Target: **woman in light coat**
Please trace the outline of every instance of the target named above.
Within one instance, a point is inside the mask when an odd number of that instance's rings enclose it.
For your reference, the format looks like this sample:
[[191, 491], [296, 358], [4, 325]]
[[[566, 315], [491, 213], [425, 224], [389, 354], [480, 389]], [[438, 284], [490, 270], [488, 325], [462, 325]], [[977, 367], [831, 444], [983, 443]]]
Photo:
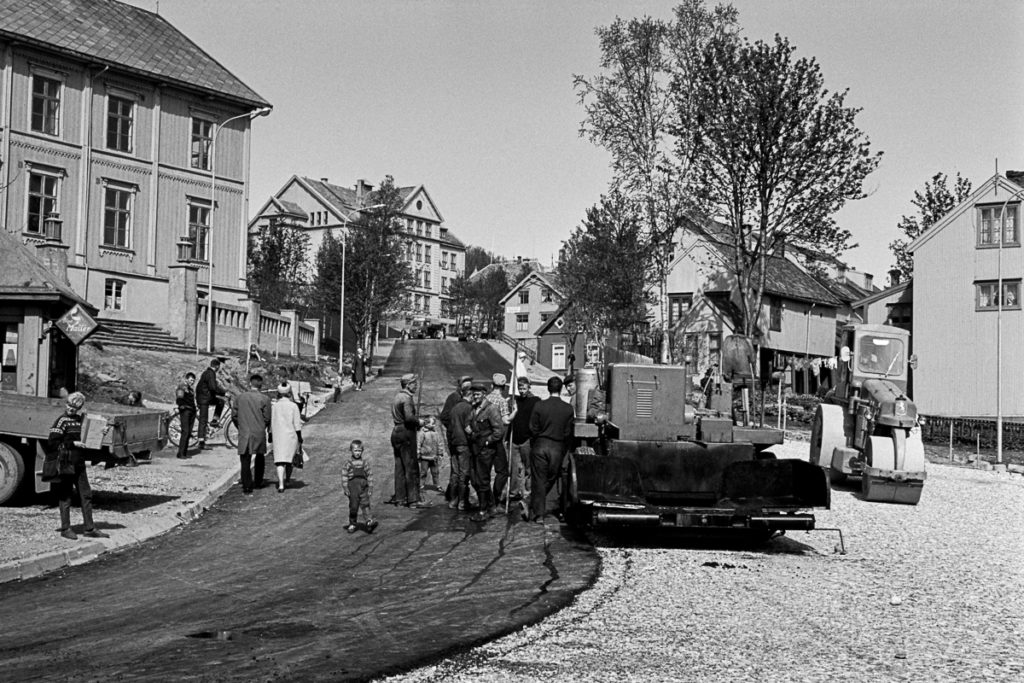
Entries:
[[271, 418], [271, 432], [273, 444], [274, 460], [278, 477], [278, 493], [284, 492], [286, 483], [290, 480], [293, 467], [292, 463], [294, 455], [300, 451], [302, 442], [302, 421], [298, 405], [292, 399], [292, 393], [290, 385], [283, 383], [278, 388], [278, 400], [272, 405]]

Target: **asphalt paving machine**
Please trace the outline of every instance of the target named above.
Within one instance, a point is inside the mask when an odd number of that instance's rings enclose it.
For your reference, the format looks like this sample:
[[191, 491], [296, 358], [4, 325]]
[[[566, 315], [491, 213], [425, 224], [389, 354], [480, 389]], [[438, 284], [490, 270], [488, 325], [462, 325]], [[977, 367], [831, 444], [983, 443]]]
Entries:
[[838, 380], [817, 409], [812, 426], [810, 462], [827, 470], [832, 483], [841, 483], [849, 476], [860, 476], [863, 499], [871, 501], [918, 504], [926, 477], [924, 449], [916, 406], [907, 394], [909, 369], [915, 365], [915, 359], [909, 356], [909, 332], [892, 326], [871, 324], [845, 325], [838, 363]]
[[829, 508], [831, 492], [824, 471], [802, 459], [777, 459], [769, 447], [782, 443], [783, 433], [776, 429], [751, 426], [745, 415], [738, 421], [733, 412], [733, 383], [722, 382], [719, 402], [708, 409], [686, 402], [692, 389], [687, 366], [663, 365], [613, 364], [606, 367], [603, 387], [597, 388], [597, 373], [592, 367], [576, 371], [577, 399], [576, 445], [568, 457], [563, 484], [563, 516], [568, 523], [579, 526], [676, 528], [709, 535], [745, 533], [766, 538], [785, 529], [814, 529], [815, 519], [809, 508]]

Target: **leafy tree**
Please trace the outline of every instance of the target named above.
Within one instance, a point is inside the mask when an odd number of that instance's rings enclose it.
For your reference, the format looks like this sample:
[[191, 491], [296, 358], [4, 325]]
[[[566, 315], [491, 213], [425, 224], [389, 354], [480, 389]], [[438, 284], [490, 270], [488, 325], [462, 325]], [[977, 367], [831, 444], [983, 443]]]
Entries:
[[466, 251], [465, 262], [465, 273], [470, 276], [475, 272], [498, 260], [494, 254], [478, 246], [469, 246]]
[[464, 274], [460, 274], [452, 279], [449, 285], [449, 299], [450, 313], [455, 320], [457, 331], [467, 324], [471, 325], [474, 308], [472, 297], [472, 284]]
[[563, 293], [571, 305], [566, 314], [565, 334], [569, 348], [574, 348], [578, 333], [583, 332], [588, 341], [597, 339], [602, 331], [613, 330], [619, 332], [633, 329], [637, 322], [646, 320], [646, 308], [653, 300], [651, 284], [655, 284], [651, 264], [654, 256], [649, 248], [648, 234], [645, 230], [642, 205], [618, 191], [613, 191], [587, 212], [583, 225], [574, 231], [564, 245], [564, 256], [558, 274]]
[[872, 154], [867, 136], [853, 122], [859, 110], [845, 106], [846, 92], [830, 93], [824, 86], [821, 71], [814, 59], [794, 58], [794, 49], [786, 39], [777, 35], [773, 43], [740, 41], [729, 35], [708, 42], [701, 67], [687, 83], [674, 86], [687, 88], [680, 95], [680, 139], [693, 156], [696, 189], [706, 214], [721, 220], [727, 227], [723, 236], [731, 251], [729, 268], [738, 285], [744, 335], [751, 336], [760, 315], [769, 257], [786, 243], [833, 256], [850, 247], [851, 234], [837, 225], [832, 216], [848, 201], [863, 197], [862, 182], [877, 166], [882, 153]]
[[472, 300], [477, 311], [481, 322], [493, 336], [503, 330], [504, 310], [499, 301], [509, 292], [509, 286], [504, 268], [499, 266], [490, 270], [472, 283]]
[[315, 258], [315, 271], [311, 289], [310, 304], [312, 310], [316, 311], [322, 320], [327, 320], [331, 313], [339, 309], [341, 290], [341, 276], [343, 271], [344, 253], [342, 241], [336, 238], [332, 230], [328, 230], [324, 233], [322, 241]]
[[251, 294], [260, 299], [262, 307], [276, 310], [296, 308], [304, 311], [307, 304], [306, 297], [309, 284], [309, 270], [306, 257], [309, 247], [309, 237], [302, 229], [279, 218], [274, 218], [249, 237], [247, 285]]
[[657, 278], [663, 362], [668, 360], [667, 329], [668, 319], [665, 280], [673, 254], [674, 239], [689, 208], [687, 193], [691, 171], [690, 137], [685, 135], [679, 116], [690, 112], [682, 103], [699, 64], [700, 49], [712, 39], [734, 35], [737, 14], [731, 6], [719, 5], [709, 12], [701, 0], [686, 0], [675, 9], [675, 21], [668, 23], [647, 17], [625, 21], [619, 17], [609, 26], [596, 29], [601, 52], [601, 74], [592, 78], [574, 75], [574, 87], [586, 114], [579, 133], [612, 153], [613, 186], [642, 202], [646, 243], [653, 257], [649, 264]]
[[957, 173], [956, 180], [952, 189], [948, 186], [948, 179], [945, 173], [939, 172], [926, 182], [922, 191], [915, 191], [912, 203], [918, 210], [918, 216], [903, 216], [896, 227], [907, 237], [894, 240], [889, 245], [896, 260], [893, 270], [898, 271], [901, 280], [911, 279], [913, 272], [913, 255], [906, 250], [909, 244], [930, 228], [970, 195], [972, 189], [971, 182]]

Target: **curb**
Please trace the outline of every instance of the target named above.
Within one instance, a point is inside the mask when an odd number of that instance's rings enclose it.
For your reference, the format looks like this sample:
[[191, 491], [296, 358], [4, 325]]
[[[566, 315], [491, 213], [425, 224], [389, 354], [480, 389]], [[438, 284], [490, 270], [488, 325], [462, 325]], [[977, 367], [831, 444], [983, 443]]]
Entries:
[[48, 552], [32, 557], [11, 561], [0, 565], [0, 584], [7, 582], [32, 578], [64, 567], [80, 565], [91, 561], [105, 553], [127, 547], [155, 537], [196, 520], [233, 486], [237, 479], [238, 472], [232, 470], [224, 474], [208, 487], [205, 494], [198, 500], [182, 507], [171, 515], [166, 515], [149, 521], [129, 539], [123, 542], [110, 542], [94, 541], [66, 550]]
[[[53, 551], [0, 564], [0, 584], [12, 581], [28, 579], [66, 567], [87, 563], [108, 552], [121, 549], [150, 539], [196, 520], [237, 482], [239, 474], [237, 467], [226, 472], [209, 486], [199, 499], [182, 507], [171, 514], [148, 520], [138, 533], [132, 533], [130, 539], [120, 542], [91, 541], [66, 550]], [[351, 392], [353, 385], [342, 386], [342, 395]], [[320, 408], [325, 406], [331, 393], [325, 393]]]

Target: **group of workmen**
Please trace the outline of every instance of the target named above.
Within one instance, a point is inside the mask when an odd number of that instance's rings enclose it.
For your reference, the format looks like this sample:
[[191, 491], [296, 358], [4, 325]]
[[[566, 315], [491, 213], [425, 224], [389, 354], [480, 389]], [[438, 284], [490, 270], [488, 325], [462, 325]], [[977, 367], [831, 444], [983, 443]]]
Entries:
[[[475, 492], [477, 503], [473, 519], [483, 521], [516, 502], [524, 520], [542, 523], [547, 511], [547, 497], [560, 476], [563, 459], [572, 437], [574, 410], [561, 396], [564, 380], [554, 376], [547, 381], [548, 398], [543, 400], [531, 393], [530, 380], [523, 375], [516, 380], [515, 392], [511, 396], [505, 375], [498, 373], [492, 376], [489, 386], [468, 376], [459, 378], [456, 389], [445, 401], [440, 417], [450, 454], [451, 476], [445, 495], [450, 509], [471, 511], [471, 489]], [[395, 459], [395, 494], [390, 503], [414, 507], [427, 507], [420, 497], [416, 431], [422, 427], [424, 420], [417, 412], [415, 400], [419, 379], [414, 373], [401, 377], [401, 389], [392, 402], [393, 431], [391, 438]]]

